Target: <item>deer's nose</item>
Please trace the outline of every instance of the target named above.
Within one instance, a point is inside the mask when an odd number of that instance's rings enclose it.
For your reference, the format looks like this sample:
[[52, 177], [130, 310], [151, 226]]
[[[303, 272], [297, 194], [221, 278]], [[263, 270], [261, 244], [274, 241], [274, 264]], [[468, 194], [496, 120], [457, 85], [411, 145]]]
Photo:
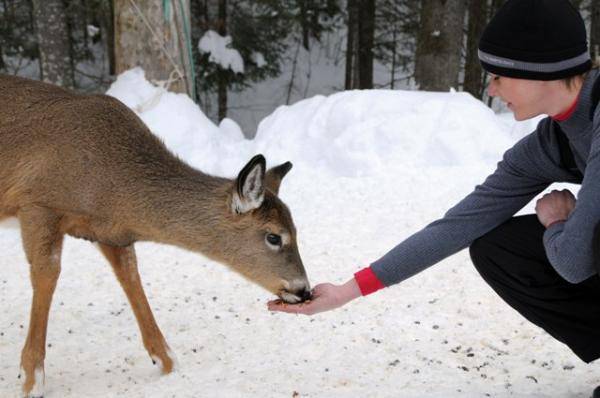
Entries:
[[285, 301], [289, 303], [297, 303], [302, 302], [307, 300], [311, 298], [311, 293], [310, 286], [306, 280], [294, 280], [290, 282], [286, 281], [282, 282], [284, 286], [279, 295]]
[[298, 293], [298, 295], [301, 299], [302, 302], [306, 301], [311, 299], [312, 295], [312, 294], [311, 290], [307, 289], [303, 289], [302, 291]]

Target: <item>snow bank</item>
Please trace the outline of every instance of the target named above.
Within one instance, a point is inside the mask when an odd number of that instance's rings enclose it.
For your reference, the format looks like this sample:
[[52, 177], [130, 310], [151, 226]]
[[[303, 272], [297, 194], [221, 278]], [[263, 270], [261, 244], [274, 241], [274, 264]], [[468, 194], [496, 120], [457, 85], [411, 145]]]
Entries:
[[229, 119], [223, 120], [219, 126], [210, 121], [195, 103], [186, 95], [169, 92], [162, 88], [154, 86], [145, 79], [144, 71], [140, 68], [135, 68], [120, 75], [107, 92], [107, 94], [117, 98], [134, 111], [143, 120], [153, 133], [159, 136], [172, 151], [192, 165], [214, 175], [231, 176], [252, 156], [252, 145], [250, 141], [246, 140], [239, 126], [233, 121]]
[[141, 69], [137, 68], [122, 74], [107, 93], [119, 99], [136, 112], [155, 134], [161, 137], [169, 148], [196, 167], [213, 174], [233, 176], [254, 153], [264, 153], [271, 165], [291, 160], [297, 168], [303, 168], [330, 176], [362, 176], [392, 173], [409, 168], [471, 166], [494, 163], [516, 139], [535, 128], [533, 123], [517, 123], [498, 117], [485, 105], [466, 93], [438, 93], [380, 90], [350, 91], [307, 99], [290, 106], [282, 106], [261, 122], [254, 140], [246, 140], [239, 126], [232, 120], [226, 119], [216, 127], [186, 95], [170, 93], [147, 82]]
[[389, 169], [423, 167], [437, 167], [462, 166], [479, 162], [489, 162], [498, 158], [498, 154], [510, 146], [512, 141], [505, 129], [493, 113], [479, 101], [464, 93], [432, 93], [401, 91], [372, 90], [368, 91], [348, 91], [325, 97], [320, 96], [305, 100], [291, 106], [282, 106], [260, 123], [256, 137], [256, 148], [278, 159], [289, 158], [334, 175], [357, 176], [384, 173]]

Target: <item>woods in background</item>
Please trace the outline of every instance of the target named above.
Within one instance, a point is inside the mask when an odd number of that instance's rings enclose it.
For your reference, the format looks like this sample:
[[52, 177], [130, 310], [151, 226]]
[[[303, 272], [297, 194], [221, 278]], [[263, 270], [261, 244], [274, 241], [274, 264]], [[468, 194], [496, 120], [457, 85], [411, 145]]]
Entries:
[[[340, 63], [339, 89], [355, 89], [412, 87], [433, 91], [464, 90], [484, 100], [485, 77], [477, 59], [477, 42], [485, 25], [504, 0], [113, 0], [0, 0], [0, 72], [22, 75], [85, 91], [104, 91], [116, 75], [134, 66], [142, 66], [149, 80], [167, 87], [172, 91], [185, 92], [200, 103], [216, 97], [218, 120], [226, 118], [228, 110], [228, 93], [246, 88], [258, 82], [281, 74], [283, 65], [296, 62], [299, 51], [309, 51], [325, 37], [337, 37], [344, 58]], [[210, 31], [230, 41], [229, 48], [239, 53], [242, 69], [224, 65], [199, 48], [198, 43]], [[588, 25], [592, 58], [600, 57], [600, 0], [571, 0], [580, 10]], [[374, 88], [374, 66], [387, 72], [389, 77]], [[294, 87], [290, 81], [287, 99], [289, 103]]]

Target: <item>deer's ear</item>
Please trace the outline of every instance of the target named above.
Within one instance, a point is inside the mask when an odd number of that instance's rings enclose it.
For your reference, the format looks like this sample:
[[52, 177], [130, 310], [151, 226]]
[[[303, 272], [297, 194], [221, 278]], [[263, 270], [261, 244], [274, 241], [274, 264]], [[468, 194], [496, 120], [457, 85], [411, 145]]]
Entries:
[[266, 188], [275, 194], [278, 194], [280, 185], [283, 178], [290, 170], [292, 167], [292, 163], [288, 161], [280, 165], [274, 167], [270, 169], [266, 172], [265, 183]]
[[232, 208], [233, 212], [239, 214], [248, 212], [261, 206], [264, 199], [265, 184], [264, 186], [266, 163], [265, 158], [260, 154], [253, 157], [240, 172], [235, 182], [235, 189], [232, 193]]

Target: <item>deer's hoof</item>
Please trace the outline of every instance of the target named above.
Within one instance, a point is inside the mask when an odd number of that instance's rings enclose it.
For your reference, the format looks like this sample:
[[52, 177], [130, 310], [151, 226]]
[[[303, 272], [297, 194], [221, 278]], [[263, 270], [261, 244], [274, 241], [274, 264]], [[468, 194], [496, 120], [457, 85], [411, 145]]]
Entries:
[[169, 349], [167, 349], [165, 357], [161, 359], [159, 356], [153, 355], [151, 357], [153, 364], [158, 365], [163, 375], [169, 374], [174, 371], [178, 368], [178, 362], [176, 357], [174, 353]]
[[[18, 378], [21, 379], [25, 378], [25, 382], [23, 386], [25, 391], [23, 396], [26, 398], [44, 398], [44, 379], [45, 377], [43, 368], [39, 367], [41, 368], [36, 368], [32, 375], [27, 375], [25, 371], [22, 368]], [[33, 380], [29, 379], [33, 377]]]

